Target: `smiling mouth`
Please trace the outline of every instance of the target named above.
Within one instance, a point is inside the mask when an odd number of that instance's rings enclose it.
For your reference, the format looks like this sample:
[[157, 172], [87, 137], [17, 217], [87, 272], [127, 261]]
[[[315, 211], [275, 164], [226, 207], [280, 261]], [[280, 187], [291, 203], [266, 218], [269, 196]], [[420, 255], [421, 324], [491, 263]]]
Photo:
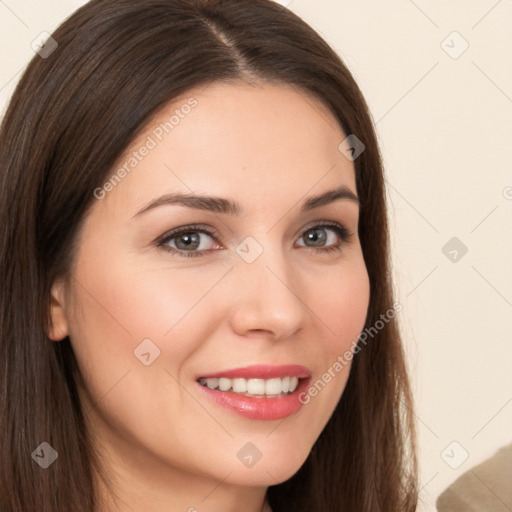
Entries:
[[285, 376], [281, 378], [260, 379], [262, 378], [247, 379], [243, 378], [206, 378], [202, 377], [197, 380], [204, 387], [221, 392], [229, 392], [249, 397], [262, 398], [278, 398], [292, 394], [296, 389], [300, 381], [305, 380], [294, 376]]

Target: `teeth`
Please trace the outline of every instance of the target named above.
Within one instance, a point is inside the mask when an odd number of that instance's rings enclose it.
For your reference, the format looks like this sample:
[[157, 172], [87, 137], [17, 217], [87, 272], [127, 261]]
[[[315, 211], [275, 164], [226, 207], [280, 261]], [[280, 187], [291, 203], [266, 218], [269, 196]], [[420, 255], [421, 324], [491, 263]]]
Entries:
[[249, 394], [256, 395], [260, 395], [265, 394], [265, 380], [261, 379], [250, 379], [248, 380], [247, 381], [247, 391]]
[[[232, 379], [232, 388], [234, 392], [241, 393], [245, 393], [248, 391], [247, 386], [247, 380], [243, 378], [234, 378], [236, 379]], [[225, 379], [228, 380], [230, 379]]]
[[299, 380], [297, 377], [291, 377], [287, 376], [283, 378], [259, 379], [252, 379], [236, 378], [232, 379], [226, 378], [202, 378], [199, 380], [202, 385], [214, 390], [227, 391], [231, 391], [242, 394], [249, 397], [256, 396], [279, 397], [293, 392], [297, 387]]
[[219, 390], [222, 391], [227, 391], [232, 388], [232, 383], [230, 379], [224, 378], [219, 378], [218, 381]]

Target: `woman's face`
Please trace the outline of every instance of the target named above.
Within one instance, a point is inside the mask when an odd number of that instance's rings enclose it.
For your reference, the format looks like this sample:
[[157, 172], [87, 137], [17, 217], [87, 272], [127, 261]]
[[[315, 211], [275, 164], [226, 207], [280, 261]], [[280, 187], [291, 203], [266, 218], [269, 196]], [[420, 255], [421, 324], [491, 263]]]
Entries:
[[[351, 368], [332, 371], [364, 327], [369, 299], [369, 282], [358, 235], [358, 202], [348, 196], [356, 193], [354, 164], [337, 148], [346, 137], [331, 114], [315, 100], [291, 87], [264, 83], [253, 86], [217, 84], [188, 93], [159, 112], [113, 168], [86, 219], [68, 286], [55, 285], [53, 291], [62, 308], [53, 305], [53, 339], [69, 334], [83, 379], [82, 400], [96, 439], [123, 470], [157, 480], [161, 474], [189, 484], [192, 475], [215, 482], [246, 486], [268, 486], [287, 480], [301, 467], [340, 399]], [[301, 377], [298, 390], [287, 397], [245, 397], [243, 392], [208, 390], [197, 379], [255, 365], [271, 366], [275, 373], [235, 372], [222, 385], [248, 386], [253, 394], [282, 392], [280, 377]], [[184, 203], [159, 200], [174, 194], [224, 198], [216, 201], [189, 199]], [[346, 191], [333, 201], [307, 202], [310, 198], [343, 187]], [[317, 394], [306, 399], [307, 388], [319, 381]], [[240, 210], [237, 215], [227, 207], [227, 201], [236, 202]], [[283, 365], [301, 365], [304, 373], [296, 373], [297, 368], [274, 368]], [[231, 405], [216, 402], [218, 396], [232, 399]], [[179, 228], [185, 232], [172, 238], [168, 233]], [[332, 378], [321, 377], [330, 370]]]

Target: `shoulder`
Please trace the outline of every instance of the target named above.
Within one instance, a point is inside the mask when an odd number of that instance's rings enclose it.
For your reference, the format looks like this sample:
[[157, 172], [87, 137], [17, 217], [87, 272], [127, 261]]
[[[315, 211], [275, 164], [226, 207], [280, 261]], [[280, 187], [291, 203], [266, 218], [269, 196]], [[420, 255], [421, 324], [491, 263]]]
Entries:
[[440, 495], [436, 502], [438, 512], [510, 512], [512, 508], [512, 444], [501, 448], [491, 457], [463, 474]]

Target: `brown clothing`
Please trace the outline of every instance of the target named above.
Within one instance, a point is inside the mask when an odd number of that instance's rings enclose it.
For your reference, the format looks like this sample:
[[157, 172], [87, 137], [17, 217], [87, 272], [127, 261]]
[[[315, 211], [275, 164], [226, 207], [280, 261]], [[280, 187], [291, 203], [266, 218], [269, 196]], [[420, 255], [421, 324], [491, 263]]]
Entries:
[[439, 496], [436, 502], [438, 512], [512, 512], [512, 444], [501, 448], [491, 457], [464, 473]]

